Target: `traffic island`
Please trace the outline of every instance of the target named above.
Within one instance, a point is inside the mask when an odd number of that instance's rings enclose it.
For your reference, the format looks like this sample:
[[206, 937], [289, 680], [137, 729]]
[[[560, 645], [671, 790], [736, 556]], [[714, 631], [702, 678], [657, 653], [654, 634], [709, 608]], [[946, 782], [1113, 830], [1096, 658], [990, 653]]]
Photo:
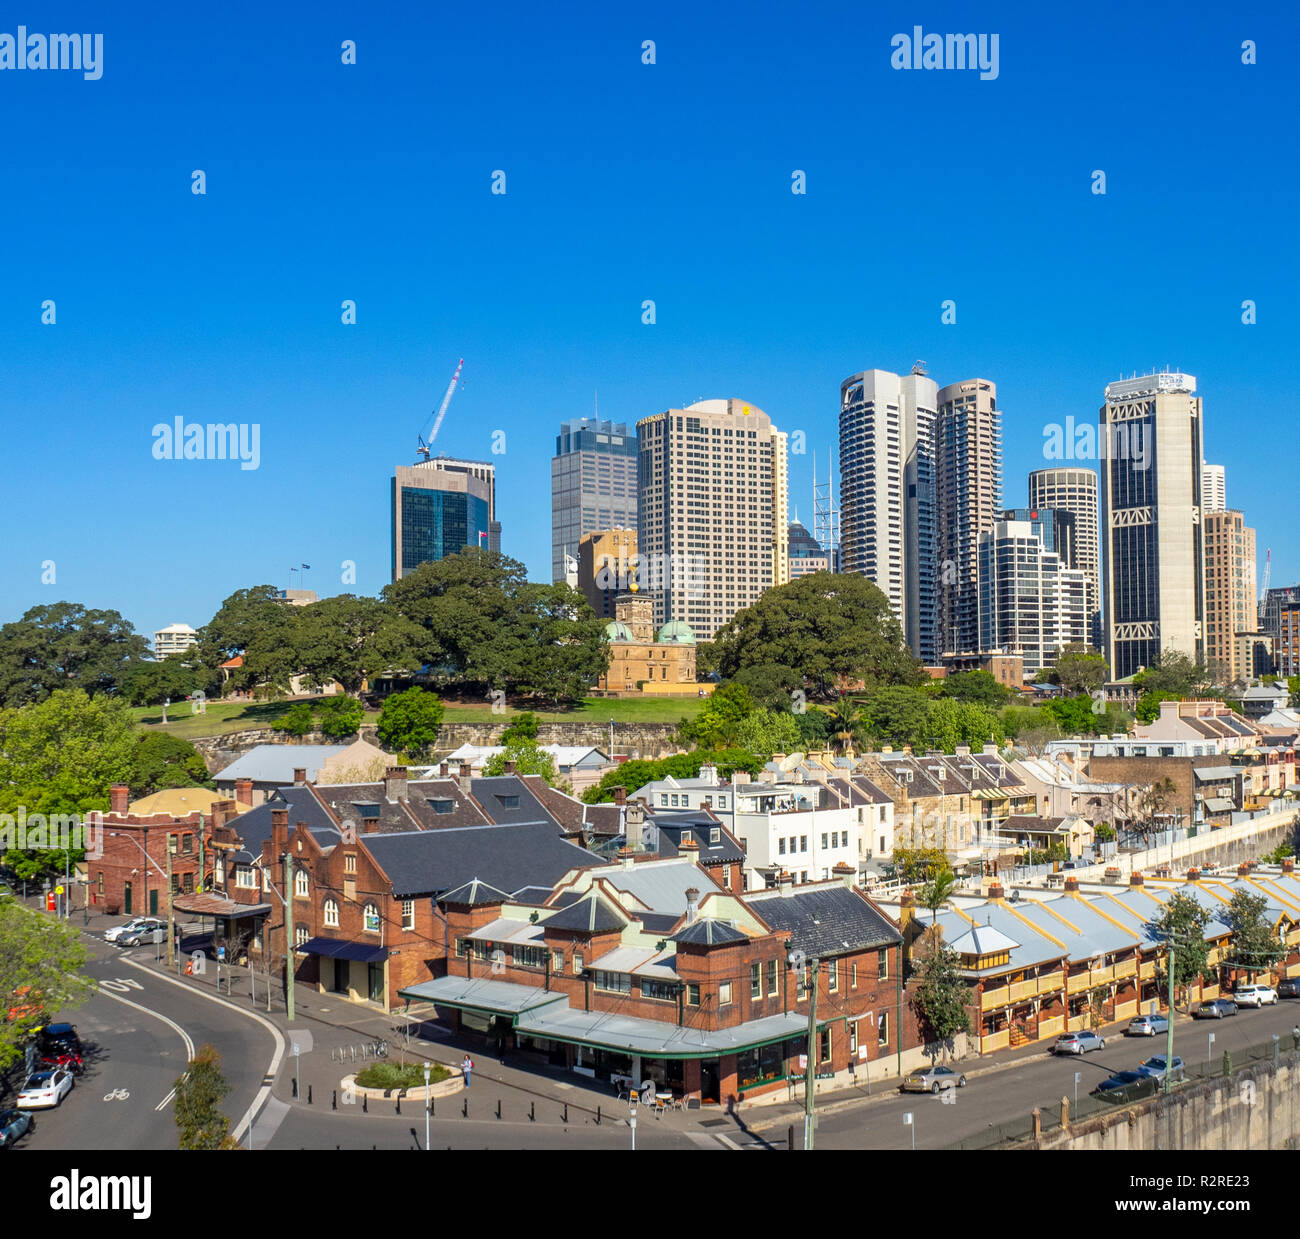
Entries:
[[342, 1094], [378, 1100], [391, 1100], [407, 1098], [418, 1101], [453, 1095], [464, 1088], [463, 1074], [460, 1069], [437, 1063], [431, 1064], [430, 1081], [426, 1093], [423, 1064], [407, 1064], [401, 1067], [395, 1064], [381, 1063], [372, 1065], [359, 1072], [343, 1077], [340, 1086]]

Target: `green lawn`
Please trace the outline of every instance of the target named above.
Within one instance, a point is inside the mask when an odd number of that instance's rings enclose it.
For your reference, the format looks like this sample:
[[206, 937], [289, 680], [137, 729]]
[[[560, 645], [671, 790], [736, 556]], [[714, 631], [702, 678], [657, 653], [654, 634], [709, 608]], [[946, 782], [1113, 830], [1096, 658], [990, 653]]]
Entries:
[[[267, 727], [288, 708], [289, 702], [209, 701], [203, 714], [193, 714], [190, 702], [180, 701], [167, 708], [168, 721], [164, 727], [161, 706], [135, 707], [131, 709], [138, 725], [167, 732], [185, 739], [221, 735], [243, 730]], [[695, 718], [708, 699], [684, 698], [629, 698], [587, 699], [582, 705], [567, 711], [533, 710], [542, 722], [607, 724], [611, 717], [615, 723], [677, 723], [683, 718]], [[503, 723], [523, 711], [512, 708], [504, 715], [494, 714], [489, 703], [445, 701], [444, 723]], [[367, 712], [365, 723], [376, 723], [379, 717], [376, 712]]]

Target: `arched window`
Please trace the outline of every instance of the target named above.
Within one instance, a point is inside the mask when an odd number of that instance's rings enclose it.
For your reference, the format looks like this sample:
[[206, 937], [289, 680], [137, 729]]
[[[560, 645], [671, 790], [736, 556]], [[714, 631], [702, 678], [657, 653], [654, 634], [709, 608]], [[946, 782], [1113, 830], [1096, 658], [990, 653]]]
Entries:
[[339, 924], [339, 905], [334, 899], [330, 898], [325, 901], [323, 908], [324, 926], [337, 928]]
[[295, 888], [294, 893], [296, 898], [307, 898], [309, 894], [309, 874], [304, 870], [298, 869], [295, 874]]
[[378, 907], [372, 903], [367, 903], [364, 908], [364, 931], [369, 932], [378, 933], [380, 929], [380, 920]]

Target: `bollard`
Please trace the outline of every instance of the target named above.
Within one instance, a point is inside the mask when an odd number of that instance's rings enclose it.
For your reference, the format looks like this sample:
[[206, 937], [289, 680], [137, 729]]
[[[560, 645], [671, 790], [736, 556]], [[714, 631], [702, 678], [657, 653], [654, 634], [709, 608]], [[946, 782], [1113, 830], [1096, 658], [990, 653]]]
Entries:
[[565, 1102], [563, 1112], [563, 1121], [567, 1126], [568, 1120], [568, 1107], [567, 1102]]
[[793, 1124], [787, 1127], [787, 1148], [792, 1151], [795, 1149], [795, 1130]]
[[332, 1102], [331, 1106], [332, 1110], [337, 1110], [337, 1091], [336, 1089], [332, 1091]]
[[596, 1115], [595, 1123], [599, 1126], [601, 1122], [601, 1108], [598, 1104]]
[[529, 1117], [530, 1121], [535, 1121], [535, 1102], [530, 1102], [530, 1108]]
[[307, 1102], [309, 1105], [313, 1104], [312, 1086], [309, 1082], [307, 1098]]
[[400, 1108], [401, 1098], [400, 1093], [396, 1099], [396, 1113], [399, 1117], [401, 1113], [401, 1106]]
[[292, 1098], [298, 1098], [298, 1086], [296, 1078], [292, 1078], [291, 1080]]
[[462, 1117], [467, 1119], [468, 1113], [468, 1105], [467, 1098], [463, 1099], [462, 1112]]
[[367, 1096], [363, 1093], [362, 1103], [362, 1107], [363, 1113], [368, 1113]]
[[502, 1103], [500, 1097], [497, 1102], [496, 1117], [499, 1121], [502, 1117], [501, 1113], [501, 1109]]
[[436, 1099], [430, 1096], [428, 1099], [430, 1109], [431, 1117], [436, 1117]]

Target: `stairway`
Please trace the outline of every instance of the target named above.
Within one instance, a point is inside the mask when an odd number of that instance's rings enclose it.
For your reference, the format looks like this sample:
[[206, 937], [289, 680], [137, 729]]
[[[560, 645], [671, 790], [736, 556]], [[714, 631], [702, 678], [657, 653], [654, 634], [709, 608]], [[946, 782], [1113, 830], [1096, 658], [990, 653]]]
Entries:
[[1009, 1035], [1009, 1048], [1016, 1048], [1028, 1044], [1031, 1038], [1022, 1026], [1018, 1025], [1014, 1025], [1010, 1028]]

